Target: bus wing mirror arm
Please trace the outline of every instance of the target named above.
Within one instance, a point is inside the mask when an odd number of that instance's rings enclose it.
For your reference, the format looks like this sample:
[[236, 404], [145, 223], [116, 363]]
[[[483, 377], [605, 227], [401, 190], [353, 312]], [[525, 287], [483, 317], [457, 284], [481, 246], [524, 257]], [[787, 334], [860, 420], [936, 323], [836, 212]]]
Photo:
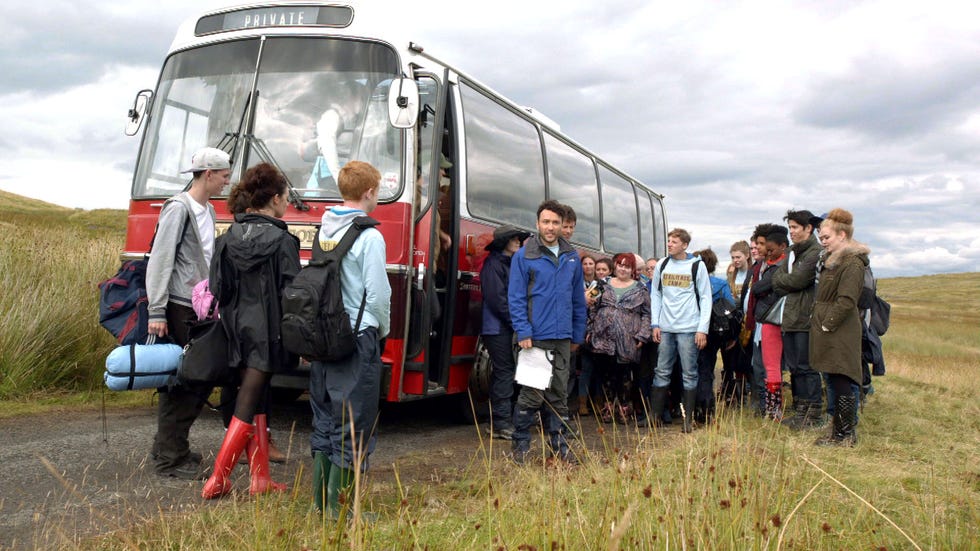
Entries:
[[419, 93], [416, 81], [407, 77], [403, 76], [392, 81], [388, 94], [388, 107], [389, 121], [393, 127], [401, 129], [411, 128], [415, 125], [419, 111]]
[[139, 92], [135, 98], [133, 107], [128, 110], [127, 117], [127, 122], [125, 132], [126, 136], [134, 136], [139, 129], [143, 121], [153, 94], [152, 90], [144, 89]]

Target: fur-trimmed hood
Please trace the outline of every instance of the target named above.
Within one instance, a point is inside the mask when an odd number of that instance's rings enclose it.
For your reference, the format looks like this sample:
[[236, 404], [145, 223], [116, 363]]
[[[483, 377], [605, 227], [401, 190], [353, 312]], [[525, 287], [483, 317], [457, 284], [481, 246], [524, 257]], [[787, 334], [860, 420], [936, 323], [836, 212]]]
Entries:
[[864, 266], [868, 266], [870, 262], [869, 257], [871, 251], [869, 247], [864, 244], [857, 241], [851, 240], [847, 245], [826, 257], [826, 251], [822, 252], [824, 265], [829, 268], [834, 268], [840, 265], [843, 260], [850, 256], [854, 256], [858, 258]]

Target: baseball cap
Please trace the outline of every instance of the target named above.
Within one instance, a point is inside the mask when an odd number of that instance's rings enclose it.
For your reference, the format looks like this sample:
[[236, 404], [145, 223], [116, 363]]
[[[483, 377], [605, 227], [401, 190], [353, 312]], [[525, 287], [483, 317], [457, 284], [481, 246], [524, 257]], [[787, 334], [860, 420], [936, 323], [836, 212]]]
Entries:
[[231, 168], [229, 154], [219, 149], [207, 147], [198, 150], [192, 157], [191, 162], [191, 166], [187, 169], [180, 172], [182, 173], [199, 172], [207, 170], [222, 170]]

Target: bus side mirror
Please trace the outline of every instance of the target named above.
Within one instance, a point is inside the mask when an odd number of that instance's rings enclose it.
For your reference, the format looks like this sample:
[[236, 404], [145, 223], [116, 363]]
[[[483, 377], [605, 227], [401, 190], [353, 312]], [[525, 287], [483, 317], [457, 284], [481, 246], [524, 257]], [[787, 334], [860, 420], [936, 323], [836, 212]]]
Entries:
[[139, 92], [136, 97], [132, 108], [128, 112], [125, 133], [128, 137], [136, 134], [140, 127], [145, 116], [150, 99], [152, 96], [152, 90], [144, 89]]
[[413, 127], [417, 120], [419, 109], [419, 93], [416, 80], [403, 77], [393, 81], [388, 91], [388, 111], [390, 124], [395, 128], [404, 129]]

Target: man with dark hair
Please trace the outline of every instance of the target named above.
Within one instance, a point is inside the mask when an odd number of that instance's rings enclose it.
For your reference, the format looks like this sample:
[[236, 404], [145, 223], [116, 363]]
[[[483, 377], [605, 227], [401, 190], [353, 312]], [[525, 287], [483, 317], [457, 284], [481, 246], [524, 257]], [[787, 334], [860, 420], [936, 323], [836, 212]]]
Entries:
[[537, 211], [537, 235], [531, 237], [512, 257], [508, 291], [508, 305], [512, 324], [520, 349], [541, 348], [549, 354], [553, 369], [549, 386], [543, 391], [525, 386], [521, 388], [514, 411], [513, 454], [515, 462], [523, 465], [530, 453], [530, 430], [539, 409], [552, 453], [560, 460], [575, 462], [566, 440], [568, 419], [567, 388], [571, 353], [584, 341], [586, 325], [586, 306], [584, 292], [584, 277], [577, 252], [561, 235], [563, 208], [557, 201], [549, 200], [541, 203]]
[[577, 216], [574, 209], [570, 205], [562, 204], [561, 206], [563, 210], [563, 219], [561, 231], [563, 238], [567, 241], [571, 241], [573, 235], [577, 224]]
[[811, 368], [809, 361], [809, 343], [810, 317], [814, 304], [816, 284], [816, 267], [821, 248], [813, 232], [811, 220], [815, 217], [809, 210], [789, 210], [784, 218], [787, 222], [792, 243], [787, 263], [779, 267], [772, 279], [773, 287], [778, 294], [786, 296], [782, 322], [783, 356], [791, 377], [792, 405], [794, 415], [783, 420], [783, 424], [794, 429], [819, 427], [824, 418], [822, 412], [823, 401], [822, 380], [820, 374]]

